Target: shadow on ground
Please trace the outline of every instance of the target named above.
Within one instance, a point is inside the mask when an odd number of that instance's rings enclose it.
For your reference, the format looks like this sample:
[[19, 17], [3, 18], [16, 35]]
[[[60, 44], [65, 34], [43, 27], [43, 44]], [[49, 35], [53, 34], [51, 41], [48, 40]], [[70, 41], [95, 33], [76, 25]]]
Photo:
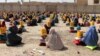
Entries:
[[67, 49], [69, 48], [65, 47], [60, 51], [62, 51], [69, 50]]
[[10, 47], [22, 47], [26, 44], [22, 43], [16, 46], [7, 46]]

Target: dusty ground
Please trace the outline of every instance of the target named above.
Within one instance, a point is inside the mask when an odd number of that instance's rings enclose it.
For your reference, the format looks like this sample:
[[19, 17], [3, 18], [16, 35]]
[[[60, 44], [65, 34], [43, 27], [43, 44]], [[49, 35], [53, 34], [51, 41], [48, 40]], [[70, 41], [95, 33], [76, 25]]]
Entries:
[[[55, 24], [58, 25], [52, 28], [55, 28], [58, 33], [59, 31], [59, 33], [61, 36], [61, 38], [66, 48], [64, 49], [66, 50], [51, 50], [46, 47], [43, 47], [39, 46], [40, 41], [39, 43], [39, 41], [41, 38], [39, 34], [39, 29], [43, 23], [41, 24], [38, 25], [40, 26], [30, 27], [26, 27], [26, 28], [28, 32], [26, 32], [21, 35], [23, 39], [23, 41], [22, 41], [24, 44], [18, 46], [12, 47], [7, 47], [6, 44], [0, 44], [0, 56], [43, 56], [39, 53], [38, 52], [37, 50], [40, 50], [41, 51], [45, 53], [45, 55], [44, 56], [100, 56], [100, 48], [97, 48], [99, 49], [92, 51], [94, 50], [90, 50], [86, 48], [83, 46], [77, 46], [72, 43], [72, 41], [75, 37], [76, 35], [72, 33], [70, 33], [68, 32], [69, 28], [68, 26], [67, 26], [63, 23], [62, 22], [61, 20], [59, 24]], [[86, 32], [88, 28], [89, 27], [84, 27], [81, 29], [85, 31], [83, 32]], [[37, 51], [33, 51], [33, 49], [38, 49], [36, 50]], [[98, 43], [100, 46], [100, 41]], [[34, 52], [36, 53], [33, 53]]]

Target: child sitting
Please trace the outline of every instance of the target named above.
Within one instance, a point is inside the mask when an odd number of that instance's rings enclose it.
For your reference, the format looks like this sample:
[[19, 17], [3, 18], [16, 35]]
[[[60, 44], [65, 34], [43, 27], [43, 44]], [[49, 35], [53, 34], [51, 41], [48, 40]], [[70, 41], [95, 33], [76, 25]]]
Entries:
[[3, 21], [1, 22], [0, 20], [0, 43], [4, 43], [6, 40], [6, 28], [5, 21]]
[[76, 36], [73, 42], [75, 45], [83, 45], [85, 44], [81, 42], [81, 40], [83, 37], [83, 31], [79, 30], [77, 30], [77, 38]]
[[42, 39], [40, 40], [40, 44], [38, 45], [42, 46], [46, 46], [45, 39], [47, 37], [47, 33], [45, 28], [43, 26], [40, 31], [40, 32]]
[[74, 29], [74, 22], [72, 20], [70, 23], [70, 32], [72, 33], [76, 32]]
[[18, 34], [19, 33], [20, 34], [26, 31], [25, 26], [24, 28], [24, 23], [21, 19], [19, 22]]

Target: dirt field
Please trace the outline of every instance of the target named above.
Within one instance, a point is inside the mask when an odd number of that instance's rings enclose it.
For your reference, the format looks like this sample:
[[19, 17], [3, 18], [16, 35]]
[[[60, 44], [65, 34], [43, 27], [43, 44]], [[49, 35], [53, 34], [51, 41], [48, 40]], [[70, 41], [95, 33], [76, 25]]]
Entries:
[[[26, 28], [28, 32], [26, 32], [19, 36], [22, 36], [23, 40], [23, 42], [22, 40], [23, 44], [18, 46], [12, 47], [7, 47], [5, 43], [4, 44], [0, 44], [0, 56], [41, 56], [43, 55], [40, 54], [42, 53], [37, 51], [39, 50], [43, 52], [42, 54], [45, 53], [45, 55], [42, 56], [44, 56], [100, 56], [100, 48], [97, 48], [99, 49], [92, 51], [94, 50], [90, 50], [83, 46], [77, 46], [72, 43], [72, 42], [75, 37], [77, 35], [73, 33], [69, 33], [69, 27], [65, 25], [61, 20], [58, 25], [57, 23], [55, 27], [52, 28], [55, 28], [58, 33], [59, 33], [64, 44], [66, 48], [63, 50], [51, 50], [46, 47], [43, 47], [39, 46], [40, 41], [39, 41], [41, 38], [39, 34], [39, 30], [41, 26], [42, 24], [43, 26], [43, 23], [38, 25], [39, 26], [31, 27], [26, 27]], [[88, 29], [88, 27], [82, 27], [82, 29], [85, 33]], [[98, 45], [100, 45], [100, 41], [99, 39]], [[98, 25], [96, 23], [96, 25], [98, 29]], [[36, 49], [34, 52], [33, 49]], [[98, 34], [99, 35], [100, 37], [100, 34]]]

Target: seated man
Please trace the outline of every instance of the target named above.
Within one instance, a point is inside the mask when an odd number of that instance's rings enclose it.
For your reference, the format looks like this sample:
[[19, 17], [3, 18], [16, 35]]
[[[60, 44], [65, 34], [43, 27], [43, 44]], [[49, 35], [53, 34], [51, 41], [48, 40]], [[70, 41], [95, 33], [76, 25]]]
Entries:
[[37, 21], [34, 17], [31, 22], [31, 25], [36, 26], [37, 26]]
[[22, 38], [21, 37], [17, 35], [18, 31], [17, 25], [16, 27], [12, 22], [7, 32], [6, 37], [7, 38], [6, 45], [9, 46], [15, 46], [21, 44]]

